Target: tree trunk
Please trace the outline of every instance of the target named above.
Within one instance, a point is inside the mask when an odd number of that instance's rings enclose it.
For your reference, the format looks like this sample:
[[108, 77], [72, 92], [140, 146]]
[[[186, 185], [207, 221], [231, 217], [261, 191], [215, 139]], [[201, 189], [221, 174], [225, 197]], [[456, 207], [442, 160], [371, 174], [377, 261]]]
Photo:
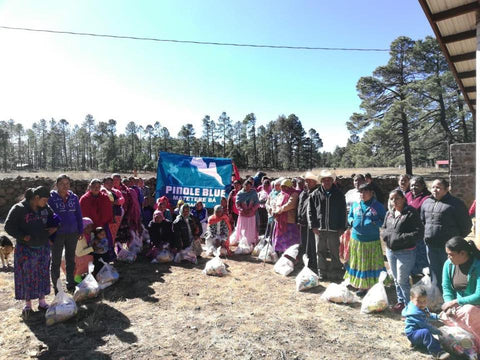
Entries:
[[408, 125], [407, 116], [403, 110], [401, 114], [402, 134], [402, 140], [404, 149], [405, 165], [406, 174], [411, 175], [413, 175], [413, 171], [411, 151], [410, 145], [409, 134], [409, 130]]

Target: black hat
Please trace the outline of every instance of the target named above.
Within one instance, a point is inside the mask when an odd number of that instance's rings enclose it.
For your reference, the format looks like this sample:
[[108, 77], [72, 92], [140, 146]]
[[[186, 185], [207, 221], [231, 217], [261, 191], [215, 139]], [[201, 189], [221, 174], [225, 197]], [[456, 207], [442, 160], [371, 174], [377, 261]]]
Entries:
[[374, 189], [372, 185], [367, 183], [364, 183], [360, 185], [358, 189], [360, 192], [365, 191], [374, 191]]

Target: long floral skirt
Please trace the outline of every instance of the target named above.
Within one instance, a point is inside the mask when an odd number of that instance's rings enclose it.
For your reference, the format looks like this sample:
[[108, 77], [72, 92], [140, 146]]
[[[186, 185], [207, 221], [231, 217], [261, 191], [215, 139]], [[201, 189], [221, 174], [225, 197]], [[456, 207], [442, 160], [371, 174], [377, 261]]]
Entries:
[[[279, 235], [275, 229], [273, 231], [273, 238], [272, 243], [276, 252], [283, 252], [291, 246], [296, 244], [300, 244], [301, 241], [299, 229], [297, 224], [288, 223], [286, 226], [286, 231], [282, 234]], [[278, 225], [275, 221], [275, 228]]]
[[256, 222], [256, 216], [247, 217], [243, 216], [238, 217], [237, 225], [235, 231], [235, 239], [234, 243], [238, 244], [242, 236], [243, 232], [247, 240], [249, 245], [255, 245], [258, 241], [258, 234]]
[[41, 247], [30, 247], [17, 243], [14, 255], [14, 271], [15, 293], [15, 299], [20, 300], [28, 300], [42, 298], [50, 293], [50, 258], [51, 260], [50, 247], [48, 244]]
[[349, 261], [345, 265], [346, 273], [345, 271], [344, 279], [349, 279], [350, 284], [354, 287], [360, 289], [368, 289], [378, 282], [379, 275], [382, 271], [386, 271], [384, 261], [383, 253], [380, 240], [378, 240], [367, 242], [363, 242], [351, 237], [349, 244]]

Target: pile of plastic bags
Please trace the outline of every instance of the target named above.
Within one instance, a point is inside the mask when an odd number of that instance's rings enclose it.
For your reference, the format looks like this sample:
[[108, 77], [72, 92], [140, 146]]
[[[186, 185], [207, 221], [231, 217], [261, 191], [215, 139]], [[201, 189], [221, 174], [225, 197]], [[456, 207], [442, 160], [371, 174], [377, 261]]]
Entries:
[[388, 307], [388, 299], [384, 285], [384, 282], [387, 276], [387, 272], [383, 271], [379, 275], [378, 283], [374, 285], [370, 288], [362, 301], [361, 310], [362, 313], [366, 313], [381, 312]]
[[97, 274], [96, 279], [98, 283], [100, 289], [104, 289], [116, 282], [119, 278], [119, 274], [115, 268], [111, 265], [107, 263], [102, 259], [99, 260], [104, 264], [103, 266]]
[[203, 271], [204, 274], [208, 275], [219, 276], [223, 276], [227, 274], [228, 272], [225, 265], [220, 258], [221, 251], [221, 247], [219, 247], [215, 252], [215, 257], [207, 262]]
[[358, 301], [358, 300], [355, 294], [347, 288], [349, 281], [345, 279], [341, 284], [331, 283], [329, 284], [324, 292], [321, 297], [322, 300], [328, 301], [336, 303], [352, 303]]
[[76, 287], [73, 298], [77, 302], [98, 296], [100, 289], [98, 282], [92, 274], [94, 267], [93, 263], [90, 262], [88, 266], [88, 274]]
[[422, 272], [423, 272], [424, 276], [421, 280], [417, 282], [418, 285], [422, 285], [426, 288], [427, 292], [427, 307], [432, 311], [440, 311], [443, 303], [444, 303], [442, 295], [437, 285], [437, 280], [434, 273], [430, 278], [429, 273], [429, 268], [425, 267]]
[[77, 306], [74, 299], [63, 291], [62, 283], [59, 278], [57, 281], [57, 286], [58, 292], [50, 306], [47, 310], [45, 314], [46, 322], [47, 326], [53, 325], [53, 324], [64, 321], [76, 315], [77, 311]]
[[448, 351], [465, 357], [471, 360], [477, 360], [480, 349], [477, 349], [474, 336], [465, 330], [457, 326], [443, 326], [438, 329], [441, 331], [441, 335], [439, 336], [439, 340], [443, 348]]
[[299, 244], [295, 244], [287, 249], [277, 262], [275, 263], [274, 270], [277, 273], [284, 276], [288, 276], [294, 269], [294, 264], [296, 260], [298, 254], [299, 248]]
[[309, 289], [315, 287], [319, 285], [319, 280], [318, 275], [313, 272], [308, 266], [309, 260], [307, 254], [303, 254], [303, 259], [304, 267], [297, 276], [295, 280], [296, 282], [296, 290], [301, 291]]
[[253, 245], [249, 244], [247, 239], [245, 235], [245, 231], [243, 230], [242, 229], [242, 234], [237, 248], [236, 249], [234, 253], [238, 255], [242, 255], [251, 254], [253, 250]]

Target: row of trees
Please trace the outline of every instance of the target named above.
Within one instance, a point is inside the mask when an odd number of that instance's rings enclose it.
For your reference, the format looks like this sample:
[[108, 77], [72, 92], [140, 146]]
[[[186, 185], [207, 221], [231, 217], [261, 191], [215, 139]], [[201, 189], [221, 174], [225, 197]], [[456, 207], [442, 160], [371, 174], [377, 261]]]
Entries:
[[202, 134], [198, 136], [192, 124], [183, 125], [177, 136], [173, 138], [167, 128], [156, 122], [152, 125], [139, 126], [132, 121], [128, 123], [123, 133], [118, 133], [117, 122], [113, 119], [97, 122], [92, 115], [87, 115], [83, 123], [72, 125], [65, 119], [47, 121], [43, 119], [33, 123], [32, 128], [26, 129], [14, 120], [0, 121], [0, 165], [4, 171], [21, 168], [49, 170], [62, 169], [76, 170], [127, 171], [135, 169], [152, 170], [156, 168], [158, 151], [168, 151], [198, 156], [231, 157], [240, 168], [308, 169], [316, 166], [320, 160], [320, 149], [323, 145], [317, 130], [311, 129], [306, 133], [298, 117], [293, 114], [286, 116], [282, 115], [267, 124], [258, 126], [255, 114], [250, 113], [241, 121], [233, 122], [224, 111], [216, 121], [207, 115], [202, 119]]
[[467, 106], [436, 40], [430, 36], [423, 40], [415, 41], [407, 37], [400, 37], [391, 43], [389, 60], [386, 65], [376, 68], [372, 75], [360, 78], [357, 84], [357, 89], [361, 102], [361, 111], [352, 115], [346, 125], [351, 134], [346, 147], [337, 147], [333, 153], [322, 153], [322, 163], [327, 166], [348, 167], [393, 166], [404, 165], [408, 174], [412, 174], [412, 166], [433, 165], [435, 160], [448, 159], [449, 144], [460, 142], [475, 142], [475, 121]]

